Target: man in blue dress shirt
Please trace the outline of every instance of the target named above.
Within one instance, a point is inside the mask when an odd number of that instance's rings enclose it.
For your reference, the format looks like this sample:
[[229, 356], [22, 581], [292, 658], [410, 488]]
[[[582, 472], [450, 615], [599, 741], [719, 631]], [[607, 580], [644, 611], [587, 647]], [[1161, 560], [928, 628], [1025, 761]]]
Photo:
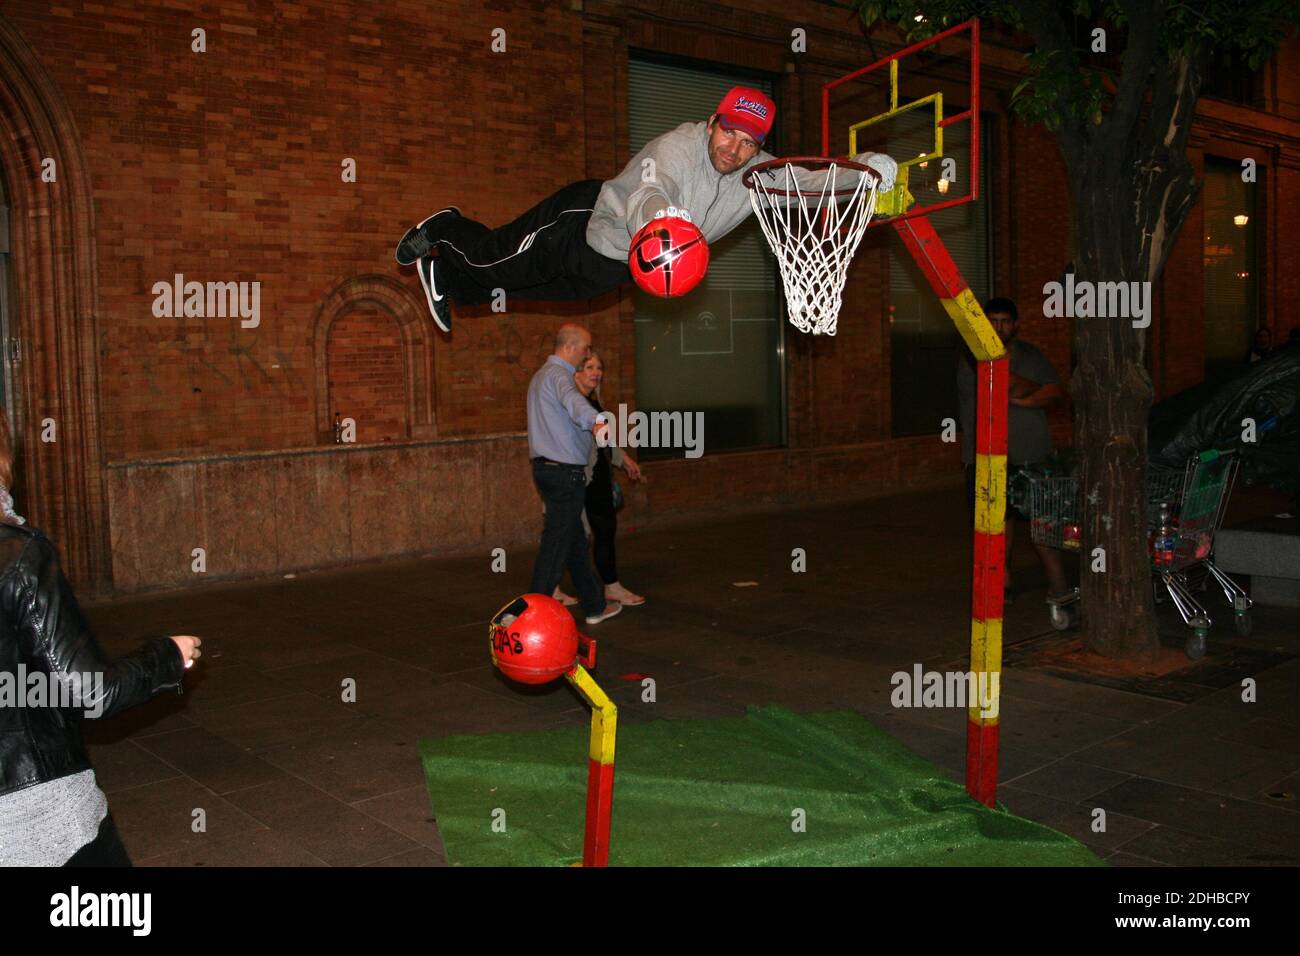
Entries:
[[586, 493], [585, 469], [596, 437], [609, 428], [577, 388], [573, 376], [590, 353], [592, 339], [588, 330], [577, 324], [564, 324], [557, 333], [555, 351], [531, 380], [527, 398], [528, 441], [534, 480], [546, 510], [541, 540], [529, 592], [550, 596], [560, 582], [567, 565], [589, 624], [596, 624], [622, 611], [622, 604], [605, 601], [604, 589], [591, 563], [581, 519]]

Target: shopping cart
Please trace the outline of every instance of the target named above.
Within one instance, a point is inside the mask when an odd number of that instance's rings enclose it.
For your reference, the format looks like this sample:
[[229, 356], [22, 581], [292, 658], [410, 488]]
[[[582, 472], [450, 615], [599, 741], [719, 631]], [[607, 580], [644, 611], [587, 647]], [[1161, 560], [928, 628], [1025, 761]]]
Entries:
[[[1184, 470], [1149, 469], [1146, 486], [1148, 540], [1156, 602], [1169, 598], [1193, 633], [1186, 643], [1186, 655], [1196, 660], [1206, 653], [1206, 640], [1212, 621], [1207, 610], [1193, 595], [1188, 573], [1201, 568], [1206, 576], [1218, 584], [1233, 609], [1236, 632], [1244, 637], [1251, 633], [1251, 600], [1239, 586], [1213, 564], [1212, 555], [1214, 535], [1221, 523], [1239, 463], [1235, 453], [1211, 450], [1192, 456]], [[1077, 476], [1027, 476], [1031, 539], [1035, 544], [1070, 550], [1080, 549], [1082, 508]], [[1050, 622], [1058, 630], [1066, 630], [1077, 622], [1078, 587], [1067, 593], [1048, 597]]]

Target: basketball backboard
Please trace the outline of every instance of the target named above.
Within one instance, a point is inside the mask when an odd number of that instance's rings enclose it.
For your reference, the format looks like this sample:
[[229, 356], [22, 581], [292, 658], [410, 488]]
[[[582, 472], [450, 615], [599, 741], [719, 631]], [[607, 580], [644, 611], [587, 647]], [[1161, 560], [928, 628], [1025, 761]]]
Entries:
[[852, 156], [867, 150], [887, 153], [899, 163], [899, 173], [895, 188], [878, 196], [872, 225], [913, 217], [979, 199], [979, 23], [972, 19], [900, 50], [824, 85], [822, 94], [823, 156]]

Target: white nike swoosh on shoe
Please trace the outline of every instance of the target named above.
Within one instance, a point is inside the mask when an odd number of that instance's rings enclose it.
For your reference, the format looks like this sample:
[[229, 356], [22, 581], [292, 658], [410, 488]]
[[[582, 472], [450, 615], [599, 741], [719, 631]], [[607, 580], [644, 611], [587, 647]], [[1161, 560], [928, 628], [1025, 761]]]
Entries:
[[432, 265], [425, 257], [418, 262], [418, 271], [431, 311], [433, 311], [433, 303], [442, 301], [442, 296], [437, 294], [433, 287]]
[[424, 257], [419, 261], [417, 270], [421, 279], [421, 283], [426, 293], [426, 302], [434, 321], [438, 328], [445, 332], [450, 332], [449, 320], [445, 321], [439, 316], [437, 304], [443, 301], [445, 294], [438, 294], [433, 286], [433, 272], [432, 257]]
[[438, 293], [434, 287], [433, 274], [433, 267], [431, 261], [426, 262], [431, 257], [423, 257], [419, 263], [419, 270], [421, 279], [427, 294], [433, 302], [441, 302], [445, 296]]

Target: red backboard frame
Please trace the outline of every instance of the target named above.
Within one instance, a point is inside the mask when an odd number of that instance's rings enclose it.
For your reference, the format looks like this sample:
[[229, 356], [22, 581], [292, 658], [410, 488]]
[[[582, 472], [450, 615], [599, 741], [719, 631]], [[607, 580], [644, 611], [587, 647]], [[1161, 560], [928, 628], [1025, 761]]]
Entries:
[[957, 35], [969, 32], [970, 52], [970, 103], [968, 108], [957, 114], [943, 117], [938, 125], [945, 127], [962, 122], [970, 122], [970, 189], [965, 195], [924, 206], [918, 206], [900, 215], [872, 220], [871, 226], [896, 222], [977, 200], [979, 196], [980, 39], [978, 18], [973, 18], [930, 37], [901, 49], [866, 66], [826, 83], [822, 90], [822, 156], [831, 156], [830, 98], [833, 90], [872, 72], [887, 68], [892, 63]]

